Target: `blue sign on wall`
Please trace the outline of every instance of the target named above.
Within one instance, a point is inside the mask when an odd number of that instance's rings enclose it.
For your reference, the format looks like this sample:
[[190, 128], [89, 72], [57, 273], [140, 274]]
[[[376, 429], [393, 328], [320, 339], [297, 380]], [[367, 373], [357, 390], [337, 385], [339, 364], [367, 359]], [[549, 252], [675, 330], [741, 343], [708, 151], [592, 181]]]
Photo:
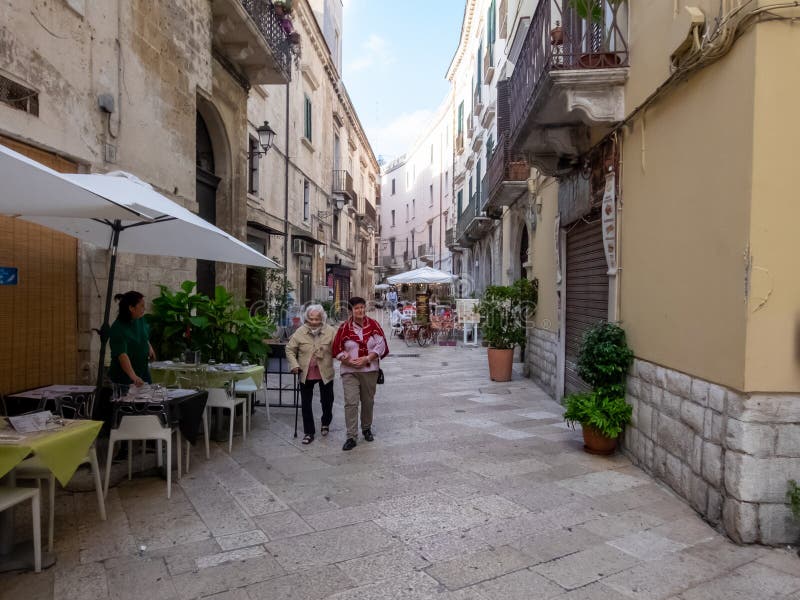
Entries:
[[18, 285], [18, 269], [13, 267], [0, 267], [0, 285]]

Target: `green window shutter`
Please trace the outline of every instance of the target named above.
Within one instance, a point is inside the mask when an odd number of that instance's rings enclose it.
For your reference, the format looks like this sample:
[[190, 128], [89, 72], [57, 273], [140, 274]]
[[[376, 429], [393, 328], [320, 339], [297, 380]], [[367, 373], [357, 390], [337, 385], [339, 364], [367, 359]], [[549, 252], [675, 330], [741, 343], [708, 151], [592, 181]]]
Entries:
[[463, 190], [459, 190], [458, 194], [457, 195], [457, 215], [459, 218], [461, 214], [463, 209]]
[[482, 82], [483, 58], [483, 45], [482, 41], [478, 48], [477, 63], [477, 84], [480, 86]]
[[304, 135], [308, 141], [312, 141], [312, 104], [310, 98], [307, 96], [305, 96], [305, 126]]
[[458, 111], [458, 120], [457, 124], [458, 128], [458, 133], [460, 136], [463, 132], [463, 123], [464, 105], [463, 101], [459, 104]]

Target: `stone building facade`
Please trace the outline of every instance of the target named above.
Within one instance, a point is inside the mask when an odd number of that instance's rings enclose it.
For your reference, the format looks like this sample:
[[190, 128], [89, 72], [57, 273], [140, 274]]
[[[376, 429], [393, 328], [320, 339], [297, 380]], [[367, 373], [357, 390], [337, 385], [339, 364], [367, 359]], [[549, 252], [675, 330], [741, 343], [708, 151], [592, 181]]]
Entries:
[[[0, 32], [0, 134], [4, 142], [33, 157], [45, 156], [69, 170], [81, 172], [127, 171], [150, 183], [160, 192], [243, 240], [246, 234], [247, 142], [247, 103], [252, 85], [287, 83], [292, 71], [286, 34], [277, 25], [270, 3], [251, 0], [208, 0], [200, 1], [91, 3], [79, 0], [47, 2], [5, 2]], [[59, 373], [58, 379], [93, 381], [94, 356], [100, 344], [92, 329], [101, 324], [108, 265], [108, 251], [75, 242], [76, 302], [62, 297], [39, 298], [42, 312], [75, 311], [76, 343], [68, 342], [62, 350], [78, 357], [72, 375]], [[222, 263], [198, 266], [195, 260], [127, 255], [120, 255], [114, 292], [138, 289], [150, 299], [158, 293], [158, 285], [176, 286], [182, 281], [204, 275], [206, 287], [221, 283], [241, 296], [245, 294], [244, 268]], [[3, 292], [2, 301], [10, 307], [13, 321], [38, 288], [34, 273], [27, 273], [26, 284]], [[5, 238], [4, 254], [16, 260], [21, 247]], [[24, 381], [25, 386], [53, 382], [53, 375], [42, 368], [37, 381]], [[20, 385], [3, 377], [2, 392]], [[49, 246], [42, 245], [36, 250], [46, 263]], [[3, 226], [17, 231], [23, 224], [5, 220]], [[201, 198], [197, 190], [204, 181], [208, 192]], [[39, 346], [34, 334], [23, 344]], [[27, 105], [14, 99], [21, 89]], [[49, 236], [38, 229], [29, 235]]]

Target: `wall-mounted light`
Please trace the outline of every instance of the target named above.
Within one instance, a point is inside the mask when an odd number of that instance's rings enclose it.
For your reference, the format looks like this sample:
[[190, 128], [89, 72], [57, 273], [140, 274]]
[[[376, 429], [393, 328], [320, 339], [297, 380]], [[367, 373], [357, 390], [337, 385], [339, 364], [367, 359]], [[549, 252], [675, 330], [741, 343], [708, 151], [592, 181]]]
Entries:
[[256, 130], [258, 137], [259, 144], [262, 149], [261, 151], [255, 150], [248, 153], [248, 157], [252, 159], [257, 156], [259, 157], [266, 154], [270, 148], [275, 137], [276, 133], [269, 125], [268, 121], [265, 121], [262, 126], [258, 127]]

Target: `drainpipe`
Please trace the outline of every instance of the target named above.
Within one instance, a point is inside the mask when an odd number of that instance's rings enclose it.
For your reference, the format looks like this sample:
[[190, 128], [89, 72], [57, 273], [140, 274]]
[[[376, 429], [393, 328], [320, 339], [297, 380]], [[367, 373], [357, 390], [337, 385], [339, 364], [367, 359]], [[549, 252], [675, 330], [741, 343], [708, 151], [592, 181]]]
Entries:
[[283, 250], [284, 278], [288, 283], [288, 246], [290, 242], [289, 227], [289, 149], [290, 105], [290, 79], [286, 85], [285, 120], [285, 172], [284, 225], [284, 233], [285, 237]]

